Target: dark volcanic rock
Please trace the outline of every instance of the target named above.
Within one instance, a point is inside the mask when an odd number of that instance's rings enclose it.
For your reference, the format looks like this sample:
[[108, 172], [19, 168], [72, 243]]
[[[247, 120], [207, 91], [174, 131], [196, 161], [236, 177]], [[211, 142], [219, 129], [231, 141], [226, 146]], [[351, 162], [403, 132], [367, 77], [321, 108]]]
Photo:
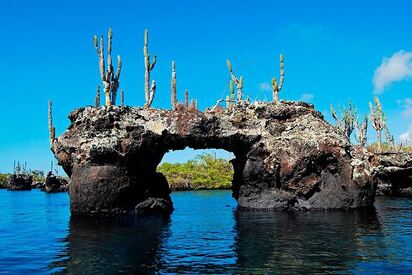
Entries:
[[34, 182], [31, 184], [33, 190], [34, 189], [44, 189], [44, 187], [45, 183], [43, 182]]
[[8, 181], [5, 186], [8, 190], [31, 190], [32, 188], [32, 176], [31, 176], [24, 174], [14, 174], [10, 176]]
[[68, 187], [69, 185], [67, 180], [63, 178], [55, 176], [50, 171], [47, 175], [46, 180], [44, 186], [44, 191], [49, 193], [62, 192], [66, 192], [68, 191]]
[[137, 213], [141, 212], [148, 213], [167, 213], [172, 211], [173, 210], [173, 206], [171, 201], [166, 199], [160, 198], [151, 198], [151, 197], [141, 202], [136, 205], [135, 209]]
[[156, 168], [166, 152], [190, 147], [196, 149], [218, 148], [233, 152], [236, 158], [232, 162], [234, 169], [232, 190], [240, 208], [270, 210], [301, 209], [344, 209], [369, 206], [373, 205], [375, 189], [370, 173], [369, 158], [362, 149], [352, 147], [309, 103], [283, 102], [277, 105], [267, 102], [256, 102], [252, 104], [243, 102], [235, 105], [234, 109], [217, 112], [174, 112], [166, 110], [135, 108], [115, 106], [96, 108], [88, 107], [75, 110], [69, 116], [71, 124], [68, 130], [53, 142], [52, 149], [57, 159], [71, 179], [70, 192], [72, 213], [81, 215], [123, 213], [129, 211], [159, 210], [171, 212], [172, 208], [168, 185], [163, 175], [156, 173]]
[[373, 159], [373, 166], [374, 164], [373, 175], [374, 181], [377, 186], [377, 195], [412, 195], [412, 153], [401, 152], [397, 153], [386, 153], [376, 154]]

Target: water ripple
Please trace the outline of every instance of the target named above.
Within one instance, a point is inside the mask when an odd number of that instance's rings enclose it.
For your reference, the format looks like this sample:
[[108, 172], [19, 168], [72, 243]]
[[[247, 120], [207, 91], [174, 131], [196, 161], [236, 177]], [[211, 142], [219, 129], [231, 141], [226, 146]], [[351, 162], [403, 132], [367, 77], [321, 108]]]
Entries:
[[11, 192], [0, 190], [0, 204], [2, 208], [0, 219], [0, 274], [53, 273], [166, 273], [170, 274], [195, 273], [235, 274], [240, 273], [334, 273], [412, 273], [412, 198], [379, 198], [374, 209], [343, 212], [303, 212], [297, 213], [273, 212], [253, 212], [237, 211], [235, 202], [228, 191], [177, 192], [172, 194], [175, 210], [170, 217], [133, 217], [117, 219], [90, 219], [70, 218], [67, 194], [46, 194], [38, 191], [24, 192]]

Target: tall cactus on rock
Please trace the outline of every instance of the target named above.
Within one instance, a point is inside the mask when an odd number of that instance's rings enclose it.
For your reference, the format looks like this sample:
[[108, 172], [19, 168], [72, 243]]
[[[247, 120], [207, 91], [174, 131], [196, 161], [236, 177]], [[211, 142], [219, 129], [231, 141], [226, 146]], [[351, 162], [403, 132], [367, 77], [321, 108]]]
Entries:
[[119, 86], [119, 80], [121, 72], [122, 64], [120, 55], [117, 56], [117, 60], [118, 66], [115, 73], [113, 66], [111, 53], [112, 51], [112, 41], [113, 33], [111, 28], [109, 28], [108, 33], [107, 66], [107, 70], [105, 65], [104, 46], [104, 40], [102, 35], [100, 38], [100, 45], [96, 34], [93, 40], [98, 56], [100, 76], [103, 83], [103, 89], [105, 96], [105, 101], [107, 106], [115, 105], [117, 91]]
[[145, 90], [145, 108], [149, 108], [151, 105], [153, 101], [156, 89], [156, 84], [155, 80], [152, 81], [150, 86], [149, 84], [150, 82], [150, 73], [153, 69], [155, 66], [157, 58], [157, 57], [156, 53], [153, 57], [152, 62], [150, 62], [150, 57], [148, 47], [148, 31], [149, 30], [145, 29], [144, 34], [144, 46], [143, 50], [144, 54], [145, 74], [144, 78], [145, 82], [144, 86]]
[[280, 73], [279, 84], [277, 81], [276, 77], [273, 77], [271, 82], [272, 82], [273, 101], [273, 102], [277, 104], [279, 101], [279, 93], [281, 90], [283, 86], [284, 80], [284, 58], [282, 53], [281, 52], [279, 57], [280, 65]]
[[348, 107], [344, 107], [343, 111], [341, 111], [341, 118], [339, 118], [337, 114], [332, 105], [330, 105], [331, 114], [334, 119], [336, 122], [336, 128], [337, 126], [339, 132], [350, 141], [350, 138], [353, 131], [355, 127], [357, 115], [357, 111], [355, 107], [349, 101], [348, 103]]
[[378, 150], [381, 151], [382, 147], [382, 131], [386, 126], [386, 121], [385, 116], [383, 112], [381, 103], [380, 102], [378, 97], [374, 97], [375, 107], [373, 106], [372, 102], [369, 102], [370, 112], [370, 119], [372, 127], [376, 130], [377, 134], [378, 144]]
[[185, 105], [185, 110], [188, 111], [189, 109], [189, 92], [187, 88], [185, 91], [185, 102], [184, 107]]
[[175, 61], [172, 61], [171, 74], [171, 100], [172, 110], [176, 110], [177, 104], [177, 100], [176, 83], [176, 72]]
[[242, 100], [242, 96], [243, 82], [243, 76], [242, 76], [239, 78], [236, 77], [233, 72], [232, 67], [230, 60], [226, 59], [228, 69], [231, 77], [231, 80], [236, 84], [237, 90], [237, 99], [238, 101]]
[[385, 125], [384, 130], [385, 130], [385, 134], [386, 144], [388, 148], [392, 148], [395, 147], [395, 140], [393, 135], [391, 134], [387, 125]]
[[367, 142], [367, 135], [368, 121], [368, 117], [365, 113], [364, 119], [362, 123], [358, 123], [360, 122], [356, 120], [355, 122], [356, 132], [355, 137], [362, 147], [365, 147]]
[[195, 99], [192, 99], [188, 109], [189, 112], [193, 112], [197, 111], [197, 104]]
[[232, 80], [231, 80], [229, 84], [230, 94], [230, 100], [233, 100], [231, 101], [235, 100], [234, 84]]
[[52, 145], [55, 138], [55, 127], [53, 126], [52, 111], [52, 100], [49, 100], [48, 103], [48, 120], [49, 136], [50, 144]]
[[232, 80], [230, 80], [229, 85], [230, 95], [226, 97], [226, 105], [228, 110], [232, 110], [233, 108], [233, 103], [235, 99], [234, 84]]
[[124, 91], [122, 88], [120, 96], [120, 102], [121, 106], [124, 106]]
[[95, 98], [95, 108], [99, 108], [100, 106], [100, 85], [98, 85], [97, 88]]

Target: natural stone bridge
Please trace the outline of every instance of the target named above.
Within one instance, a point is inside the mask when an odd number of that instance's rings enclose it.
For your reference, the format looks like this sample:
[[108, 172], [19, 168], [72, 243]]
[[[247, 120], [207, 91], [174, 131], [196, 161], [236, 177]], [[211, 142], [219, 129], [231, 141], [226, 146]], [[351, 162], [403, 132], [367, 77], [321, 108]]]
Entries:
[[64, 134], [53, 141], [52, 149], [57, 159], [71, 179], [70, 192], [72, 214], [82, 215], [122, 213], [132, 211], [156, 211], [167, 212], [173, 209], [166, 177], [156, 172], [156, 168], [166, 152], [190, 147], [196, 149], [217, 148], [233, 152], [236, 158], [232, 161], [234, 170], [232, 190], [240, 208], [269, 210], [300, 209], [344, 209], [371, 206], [374, 200], [375, 188], [370, 174], [369, 161], [359, 148], [354, 148], [339, 134], [335, 128], [324, 120], [322, 115], [309, 104], [293, 102], [283, 102], [276, 104], [265, 102], [239, 102], [230, 110], [217, 110], [213, 112], [188, 112], [113, 106], [96, 108], [88, 107], [75, 110], [68, 116], [72, 124]]

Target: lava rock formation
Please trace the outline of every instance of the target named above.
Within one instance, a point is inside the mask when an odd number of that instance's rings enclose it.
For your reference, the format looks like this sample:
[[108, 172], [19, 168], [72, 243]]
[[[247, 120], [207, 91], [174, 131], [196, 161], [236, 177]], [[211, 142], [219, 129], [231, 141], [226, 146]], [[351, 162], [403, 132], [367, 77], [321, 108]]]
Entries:
[[363, 149], [353, 147], [332, 125], [325, 121], [322, 114], [314, 109], [312, 105], [300, 102], [283, 101], [277, 104], [266, 102], [239, 102], [229, 109], [202, 112], [194, 111], [176, 111], [118, 106], [88, 107], [77, 109], [69, 115], [71, 124], [64, 134], [52, 141], [52, 151], [72, 181], [69, 188], [72, 214], [80, 215], [115, 214], [133, 211], [166, 213], [173, 210], [168, 183], [163, 175], [155, 171], [166, 152], [186, 148], [203, 149], [212, 148], [223, 149], [233, 153], [236, 157], [232, 162], [234, 169], [232, 189], [234, 198], [238, 201], [239, 208], [267, 210], [310, 209], [348, 209], [373, 205], [376, 186], [371, 176], [370, 157]]

